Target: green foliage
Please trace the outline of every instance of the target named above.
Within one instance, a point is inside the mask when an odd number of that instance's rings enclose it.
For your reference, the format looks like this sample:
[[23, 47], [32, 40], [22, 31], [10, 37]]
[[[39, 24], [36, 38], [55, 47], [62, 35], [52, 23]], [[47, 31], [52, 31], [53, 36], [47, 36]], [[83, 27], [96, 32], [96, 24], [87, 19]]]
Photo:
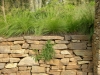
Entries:
[[42, 60], [49, 61], [54, 58], [55, 54], [55, 52], [52, 46], [54, 45], [52, 45], [50, 40], [48, 40], [40, 54], [37, 54], [35, 58], [37, 60]]
[[94, 2], [92, 2], [85, 4], [78, 5], [64, 4], [58, 2], [58, 3], [55, 2], [56, 0], [53, 2], [52, 2], [49, 4], [43, 7], [35, 12], [31, 12], [28, 10], [23, 10], [18, 8], [14, 9], [12, 9], [9, 13], [8, 12], [6, 16], [7, 20], [7, 23], [4, 22], [3, 18], [1, 15], [0, 18], [2, 18], [0, 21], [0, 27], [1, 27], [0, 31], [0, 35], [3, 36], [17, 36], [33, 34], [36, 35], [58, 35], [70, 33], [73, 34], [79, 33], [80, 34], [87, 34], [91, 35], [93, 34], [94, 14]]

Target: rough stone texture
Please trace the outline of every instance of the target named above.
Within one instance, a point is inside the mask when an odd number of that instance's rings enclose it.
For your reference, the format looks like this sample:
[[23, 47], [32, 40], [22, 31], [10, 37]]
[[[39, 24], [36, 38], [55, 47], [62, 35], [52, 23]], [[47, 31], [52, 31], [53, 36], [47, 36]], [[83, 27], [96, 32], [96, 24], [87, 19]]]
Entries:
[[0, 63], [0, 69], [3, 69], [5, 67], [5, 63]]
[[[93, 75], [93, 68], [92, 57], [93, 59], [91, 48], [92, 47], [85, 35], [65, 35], [65, 37], [59, 36], [31, 36], [17, 37], [5, 39], [6, 38], [1, 38], [0, 45], [0, 75]], [[48, 61], [41, 60], [37, 61], [35, 61], [34, 56], [35, 58], [36, 54], [41, 53], [42, 50], [44, 46], [48, 40], [51, 40], [51, 44], [54, 44], [53, 47], [55, 51], [55, 56], [52, 60]], [[99, 64], [98, 66], [97, 73], [100, 74], [100, 54], [99, 56], [100, 50], [99, 48], [98, 51], [98, 56], [97, 56], [99, 60], [96, 64]], [[37, 52], [35, 51], [36, 49], [37, 51]]]
[[32, 66], [32, 68], [31, 72], [37, 73], [41, 73], [45, 72], [45, 68], [43, 67], [36, 66]]
[[22, 59], [18, 64], [18, 66], [30, 66], [37, 65], [39, 64], [35, 62], [35, 59], [34, 61], [32, 57], [26, 57]]
[[10, 53], [10, 46], [0, 46], [0, 53], [3, 53], [1, 54], [6, 53]]
[[4, 67], [7, 68], [13, 68], [17, 67], [17, 63], [9, 63]]
[[96, 4], [95, 2], [95, 18], [94, 27], [94, 31], [92, 43], [93, 57], [94, 68], [93, 66], [94, 70], [94, 75], [100, 75], [100, 71], [98, 71], [98, 70], [100, 63], [97, 62], [100, 60], [99, 58], [100, 52], [99, 54], [100, 46], [100, 0], [95, 0]]
[[76, 75], [76, 70], [65, 70], [67, 71], [63, 71], [62, 70], [61, 75]]
[[86, 47], [86, 43], [70, 43], [68, 46], [69, 49], [77, 49], [75, 50], [79, 49], [83, 49], [81, 50], [86, 49], [87, 45]]
[[63, 44], [57, 44], [52, 47], [55, 49], [67, 49], [68, 48], [67, 45]]

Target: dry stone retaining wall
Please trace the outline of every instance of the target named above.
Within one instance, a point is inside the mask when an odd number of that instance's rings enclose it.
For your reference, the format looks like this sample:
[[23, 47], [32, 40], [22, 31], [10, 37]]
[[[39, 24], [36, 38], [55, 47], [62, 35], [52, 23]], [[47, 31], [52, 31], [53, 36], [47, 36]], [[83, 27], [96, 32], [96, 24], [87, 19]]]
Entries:
[[[92, 55], [91, 44], [88, 39], [88, 36], [84, 35], [67, 35], [63, 36], [32, 36], [14, 37], [5, 39], [5, 38], [0, 37], [0, 75], [93, 75], [93, 70]], [[41, 51], [47, 40], [51, 40], [51, 43], [55, 45], [53, 47], [55, 50], [56, 54], [54, 59], [49, 61], [40, 60], [36, 62], [34, 58], [30, 57], [33, 55], [33, 57], [36, 53], [32, 50], [38, 50], [38, 52], [42, 52]]]

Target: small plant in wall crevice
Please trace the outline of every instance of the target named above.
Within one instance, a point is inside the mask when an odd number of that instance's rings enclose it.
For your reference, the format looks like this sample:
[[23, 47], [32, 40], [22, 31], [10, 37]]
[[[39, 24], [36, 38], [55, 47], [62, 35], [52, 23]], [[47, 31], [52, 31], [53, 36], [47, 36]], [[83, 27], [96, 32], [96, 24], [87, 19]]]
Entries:
[[48, 40], [43, 48], [43, 49], [40, 54], [37, 54], [35, 58], [37, 60], [42, 60], [49, 61], [54, 58], [55, 54], [55, 52], [53, 48], [53, 43], [52, 45], [50, 40]]

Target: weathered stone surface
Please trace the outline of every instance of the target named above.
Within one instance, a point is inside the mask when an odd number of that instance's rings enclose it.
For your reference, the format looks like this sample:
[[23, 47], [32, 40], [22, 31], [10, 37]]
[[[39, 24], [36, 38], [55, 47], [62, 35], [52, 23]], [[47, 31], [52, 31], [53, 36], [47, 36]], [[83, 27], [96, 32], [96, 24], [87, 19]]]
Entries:
[[60, 72], [52, 71], [50, 71], [49, 73], [48, 71], [49, 75], [60, 75]]
[[60, 54], [55, 54], [55, 58], [64, 58], [64, 55]]
[[0, 46], [0, 53], [10, 53], [10, 46]]
[[24, 40], [23, 37], [10, 37], [12, 38], [8, 38], [7, 41], [19, 41]]
[[45, 68], [43, 67], [36, 66], [32, 66], [32, 68], [31, 72], [36, 73], [41, 73], [45, 72]]
[[68, 44], [69, 42], [70, 41], [60, 40], [55, 40], [55, 43], [62, 44]]
[[78, 56], [73, 57], [78, 61], [78, 60], [82, 60], [82, 58]]
[[5, 63], [0, 63], [0, 69], [3, 69], [5, 67]]
[[16, 68], [6, 69], [5, 68], [0, 71], [3, 73], [9, 73], [7, 74], [12, 73], [16, 73], [18, 70], [17, 66]]
[[89, 72], [88, 75], [93, 75], [93, 73], [91, 72]]
[[47, 64], [54, 65], [60, 65], [61, 63], [59, 59], [52, 59], [54, 60], [49, 60], [51, 61], [47, 62]]
[[6, 58], [10, 56], [7, 54], [0, 54], [0, 58]]
[[94, 59], [91, 57], [84, 57], [83, 60], [89, 60], [87, 61]]
[[63, 58], [62, 60], [61, 58], [61, 62], [63, 65], [67, 65], [69, 62], [69, 58]]
[[73, 49], [77, 50], [78, 49], [83, 49], [81, 50], [86, 49], [87, 45], [86, 47], [86, 43], [70, 43], [68, 46], [69, 49]]
[[57, 36], [42, 36], [42, 40], [63, 40], [64, 38], [65, 37]]
[[71, 36], [69, 35], [65, 35], [65, 40], [71, 40]]
[[14, 41], [14, 44], [21, 44], [25, 43], [25, 41]]
[[77, 75], [87, 75], [87, 72], [77, 71]]
[[63, 44], [56, 44], [52, 47], [55, 49], [67, 49], [68, 48], [67, 45]]
[[83, 64], [90, 63], [90, 61], [78, 61], [78, 64]]
[[5, 68], [13, 68], [17, 67], [17, 63], [10, 63], [6, 64]]
[[24, 39], [29, 40], [39, 40], [43, 37], [39, 36], [24, 36]]
[[72, 54], [67, 50], [63, 50], [62, 49], [61, 54]]
[[43, 45], [39, 45], [31, 44], [30, 50], [31, 49], [43, 49]]
[[71, 69], [69, 70], [76, 69], [80, 69], [81, 68], [80, 65], [69, 65], [65, 67], [67, 68], [65, 69]]
[[24, 54], [25, 50], [26, 49], [21, 49], [19, 50], [11, 50], [11, 53], [20, 54]]
[[27, 57], [29, 55], [27, 54], [10, 54], [10, 57], [15, 57], [13, 58], [20, 57]]
[[80, 40], [72, 40], [72, 42], [80, 42]]
[[9, 58], [2, 58], [1, 57], [0, 62], [9, 62]]
[[77, 65], [77, 62], [70, 62], [69, 61], [68, 66]]
[[32, 57], [26, 57], [22, 59], [18, 64], [18, 66], [28, 66], [39, 65], [37, 61], [36, 63], [35, 60], [34, 61]]
[[71, 35], [72, 39], [77, 40], [88, 40], [89, 38], [89, 36], [85, 35]]
[[49, 74], [42, 73], [36, 74], [38, 73], [34, 74], [34, 73], [31, 75], [47, 75]]
[[70, 58], [69, 61], [73, 62], [78, 61], [74, 58]]
[[26, 71], [27, 69], [27, 67], [19, 67], [18, 70], [21, 71]]
[[20, 50], [21, 48], [21, 46], [19, 45], [15, 45], [11, 46], [11, 49], [14, 50]]
[[78, 56], [92, 56], [92, 51], [90, 50], [73, 50], [74, 53]]
[[19, 71], [18, 70], [17, 75], [31, 75], [30, 71]]
[[16, 75], [16, 73], [11, 73], [8, 75]]
[[10, 62], [19, 62], [20, 60], [20, 58], [10, 58]]
[[27, 49], [29, 46], [29, 44], [25, 43], [22, 45], [22, 48]]
[[66, 70], [64, 71], [63, 72], [62, 70], [61, 75], [76, 75], [76, 70]]
[[88, 68], [88, 65], [86, 64], [84, 64], [80, 67], [83, 68]]

